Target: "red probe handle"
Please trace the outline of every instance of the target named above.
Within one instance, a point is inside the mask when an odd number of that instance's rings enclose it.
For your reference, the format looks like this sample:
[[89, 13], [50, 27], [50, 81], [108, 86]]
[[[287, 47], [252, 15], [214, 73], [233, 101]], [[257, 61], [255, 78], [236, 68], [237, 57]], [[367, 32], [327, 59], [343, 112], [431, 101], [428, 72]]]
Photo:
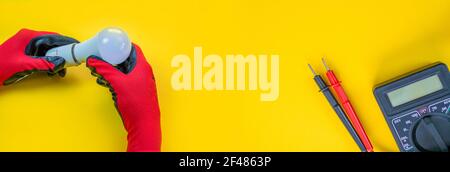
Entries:
[[368, 152], [373, 152], [373, 147], [364, 129], [357, 116], [355, 111], [350, 102], [344, 90], [339, 81], [332, 70], [327, 70], [326, 75], [331, 85], [343, 107], [353, 126], [364, 145], [364, 146]]

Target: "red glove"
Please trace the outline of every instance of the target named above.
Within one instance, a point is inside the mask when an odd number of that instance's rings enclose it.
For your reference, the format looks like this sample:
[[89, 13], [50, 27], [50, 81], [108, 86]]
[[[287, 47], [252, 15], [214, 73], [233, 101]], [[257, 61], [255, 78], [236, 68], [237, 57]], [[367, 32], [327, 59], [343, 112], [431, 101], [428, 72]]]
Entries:
[[106, 62], [100, 57], [92, 56], [87, 59], [86, 65], [91, 71], [93, 75], [97, 77], [97, 83], [103, 86], [109, 87], [109, 89], [112, 94], [115, 105], [121, 117], [128, 134], [127, 138], [128, 142], [128, 151], [135, 152], [160, 151], [161, 142], [160, 113], [157, 97], [156, 85], [151, 66], [146, 60], [142, 51], [137, 45], [133, 44], [131, 53], [127, 60], [115, 67]]
[[12, 37], [0, 45], [0, 85], [8, 85], [16, 82], [35, 72], [42, 71], [46, 72], [50, 75], [55, 75], [57, 72], [60, 76], [64, 76], [66, 71], [64, 68], [65, 60], [61, 57], [45, 57], [45, 52], [50, 49], [56, 47], [73, 43], [78, 43], [77, 40], [54, 33], [50, 32], [41, 32], [24, 29], [22, 29]]

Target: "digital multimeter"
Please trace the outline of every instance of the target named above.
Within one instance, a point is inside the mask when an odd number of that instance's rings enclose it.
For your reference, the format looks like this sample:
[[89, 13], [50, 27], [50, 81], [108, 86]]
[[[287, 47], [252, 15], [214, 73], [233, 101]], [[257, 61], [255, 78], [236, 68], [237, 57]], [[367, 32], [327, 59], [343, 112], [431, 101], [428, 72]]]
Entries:
[[374, 94], [400, 150], [405, 152], [426, 151], [448, 152], [450, 148], [450, 76], [449, 71], [446, 65], [442, 63], [437, 63], [404, 75], [381, 84], [374, 89]]

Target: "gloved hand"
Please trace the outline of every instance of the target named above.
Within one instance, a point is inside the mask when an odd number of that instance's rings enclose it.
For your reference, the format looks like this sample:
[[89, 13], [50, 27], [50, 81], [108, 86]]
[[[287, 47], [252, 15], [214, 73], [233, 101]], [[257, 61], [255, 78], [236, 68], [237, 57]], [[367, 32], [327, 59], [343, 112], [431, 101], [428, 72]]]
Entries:
[[62, 57], [48, 57], [44, 56], [47, 51], [52, 48], [73, 43], [78, 43], [77, 40], [51, 32], [44, 32], [34, 31], [26, 29], [22, 29], [12, 37], [0, 45], [0, 85], [8, 85], [16, 82], [35, 72], [46, 72], [51, 76], [57, 74], [62, 77], [66, 74], [66, 70], [62, 68], [64, 67], [65, 61]]
[[160, 151], [161, 142], [160, 113], [157, 97], [156, 85], [151, 66], [146, 60], [142, 51], [137, 45], [133, 44], [130, 55], [126, 61], [120, 64], [115, 67], [104, 61], [101, 57], [93, 56], [87, 58], [86, 66], [91, 70], [92, 75], [96, 76], [98, 84], [108, 87], [111, 93], [117, 109], [121, 117], [128, 134], [127, 138], [128, 142], [128, 146], [127, 151], [135, 152]]

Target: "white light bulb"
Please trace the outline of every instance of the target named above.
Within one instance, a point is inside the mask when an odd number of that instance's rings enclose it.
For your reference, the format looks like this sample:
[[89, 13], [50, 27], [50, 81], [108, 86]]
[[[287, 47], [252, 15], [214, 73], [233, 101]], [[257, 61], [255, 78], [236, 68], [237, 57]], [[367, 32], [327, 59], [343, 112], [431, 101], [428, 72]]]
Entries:
[[113, 65], [120, 64], [128, 58], [130, 54], [132, 45], [127, 35], [122, 29], [112, 27], [101, 30], [97, 35], [90, 39], [81, 43], [75, 44], [71, 44], [54, 48], [47, 51], [46, 56], [58, 56], [63, 57], [66, 61], [65, 67], [78, 65], [86, 61], [87, 57], [92, 55], [99, 56], [107, 62]]

